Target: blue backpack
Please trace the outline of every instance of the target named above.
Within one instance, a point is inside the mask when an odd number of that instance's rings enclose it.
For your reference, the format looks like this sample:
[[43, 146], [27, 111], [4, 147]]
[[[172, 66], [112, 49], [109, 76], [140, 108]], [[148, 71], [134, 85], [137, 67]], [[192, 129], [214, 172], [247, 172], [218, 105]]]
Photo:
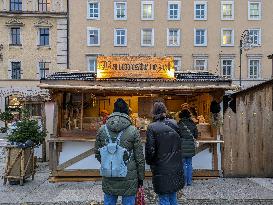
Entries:
[[101, 158], [101, 162], [100, 175], [104, 177], [126, 177], [128, 172], [127, 167], [127, 162], [131, 159], [129, 158], [125, 165], [123, 158], [125, 152], [129, 153], [127, 150], [119, 145], [120, 141], [120, 139], [124, 131], [119, 132], [117, 138], [115, 142], [112, 142], [112, 140], [107, 127], [105, 124], [104, 127], [109, 142], [103, 147], [99, 149]]

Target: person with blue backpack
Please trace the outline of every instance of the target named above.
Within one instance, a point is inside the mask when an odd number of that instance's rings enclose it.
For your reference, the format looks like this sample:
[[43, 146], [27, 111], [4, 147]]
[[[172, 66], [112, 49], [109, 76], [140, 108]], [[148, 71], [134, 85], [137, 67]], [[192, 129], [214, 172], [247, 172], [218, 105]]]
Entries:
[[143, 151], [143, 147], [141, 143], [140, 136], [138, 129], [132, 125], [129, 115], [129, 107], [125, 101], [120, 97], [114, 104], [114, 111], [108, 118], [105, 125], [102, 125], [100, 129], [98, 130], [95, 145], [95, 155], [97, 159], [101, 164], [100, 173], [102, 177], [102, 187], [104, 194], [104, 205], [115, 205], [117, 202], [118, 196], [122, 196], [122, 205], [134, 205], [137, 191], [139, 187], [143, 186], [145, 163]]

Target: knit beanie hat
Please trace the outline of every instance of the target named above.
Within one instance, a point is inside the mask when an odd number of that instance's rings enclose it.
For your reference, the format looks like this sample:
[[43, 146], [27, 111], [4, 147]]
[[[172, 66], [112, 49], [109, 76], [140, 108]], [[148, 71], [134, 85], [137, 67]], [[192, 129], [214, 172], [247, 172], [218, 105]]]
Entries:
[[112, 112], [117, 112], [124, 113], [128, 115], [129, 115], [129, 108], [127, 104], [122, 98], [118, 98], [114, 104], [114, 111]]

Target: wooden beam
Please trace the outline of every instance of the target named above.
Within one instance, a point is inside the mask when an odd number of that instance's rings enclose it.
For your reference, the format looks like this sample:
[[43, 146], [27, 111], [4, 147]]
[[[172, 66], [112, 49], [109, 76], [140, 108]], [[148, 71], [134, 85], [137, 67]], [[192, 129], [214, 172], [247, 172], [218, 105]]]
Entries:
[[64, 163], [57, 166], [57, 170], [62, 170], [82, 160], [83, 159], [84, 159], [92, 155], [93, 153], [94, 155], [94, 148], [93, 148], [89, 150], [69, 160], [65, 162]]
[[57, 170], [52, 172], [52, 176], [55, 177], [96, 177], [100, 176], [99, 170], [95, 169], [75, 169], [73, 170]]
[[205, 170], [193, 170], [193, 177], [220, 177], [220, 174], [218, 170], [207, 170], [203, 169]]
[[212, 150], [213, 148], [213, 168], [214, 170], [218, 170], [218, 155], [217, 144], [213, 144], [212, 146], [213, 146]]
[[49, 177], [49, 182], [51, 183], [66, 182], [82, 182], [97, 181], [101, 181], [101, 177]]

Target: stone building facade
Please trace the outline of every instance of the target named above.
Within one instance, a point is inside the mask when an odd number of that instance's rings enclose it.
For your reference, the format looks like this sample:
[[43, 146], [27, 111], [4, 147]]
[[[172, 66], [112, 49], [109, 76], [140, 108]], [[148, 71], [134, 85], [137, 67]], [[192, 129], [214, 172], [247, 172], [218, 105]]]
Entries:
[[[3, 110], [8, 107], [11, 100], [14, 99], [26, 101], [32, 101], [31, 96], [41, 100], [46, 96], [45, 92], [37, 88], [40, 79], [45, 77], [51, 73], [58, 71], [65, 71], [67, 68], [67, 58], [68, 54], [67, 43], [67, 0], [0, 0], [0, 29], [1, 33], [0, 38], [0, 109]], [[38, 102], [33, 103], [37, 104]]]
[[[241, 82], [243, 87], [259, 83], [270, 78], [272, 74], [271, 61], [267, 59], [267, 55], [272, 54], [273, 43], [272, 39], [273, 23], [273, 15], [272, 11], [273, 5], [271, 0], [166, 0], [155, 1], [151, 0], [128, 1], [124, 0], [83, 0], [77, 1], [69, 0], [70, 34], [69, 38], [70, 52], [70, 69], [95, 72], [96, 56], [100, 55], [163, 56], [174, 56], [177, 71], [207, 71], [233, 79], [235, 83], [239, 84], [240, 78], [240, 38], [256, 46], [248, 51], [243, 50], [241, 57]], [[248, 33], [244, 30], [249, 31], [249, 38], [244, 38], [240, 35]]]

